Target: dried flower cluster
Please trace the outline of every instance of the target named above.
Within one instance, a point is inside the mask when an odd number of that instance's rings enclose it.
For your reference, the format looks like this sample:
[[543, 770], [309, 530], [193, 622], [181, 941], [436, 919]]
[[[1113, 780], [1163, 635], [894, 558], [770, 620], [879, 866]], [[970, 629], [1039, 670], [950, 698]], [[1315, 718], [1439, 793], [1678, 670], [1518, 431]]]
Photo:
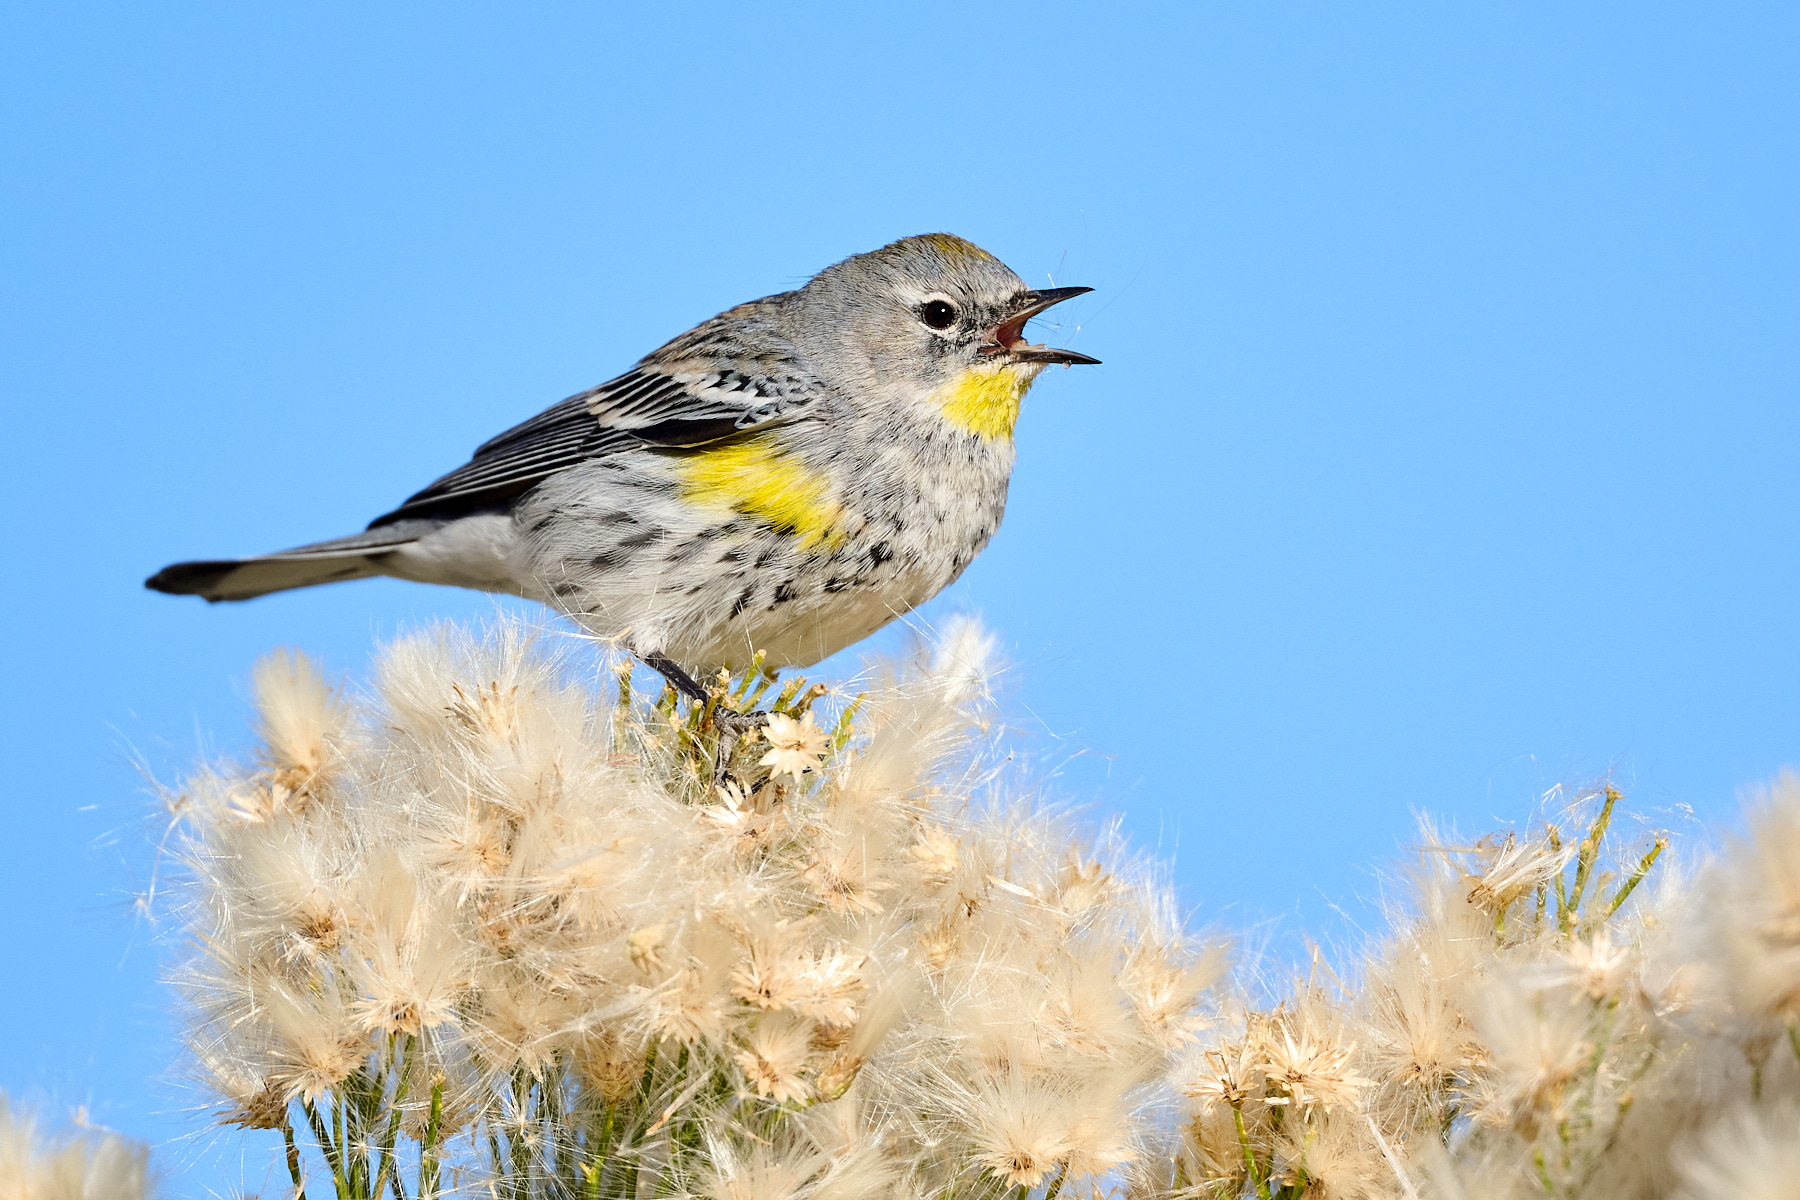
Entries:
[[148, 1148], [105, 1129], [91, 1128], [78, 1116], [76, 1129], [45, 1135], [32, 1115], [18, 1110], [0, 1092], [0, 1200], [143, 1200], [152, 1193], [148, 1164]]
[[[257, 671], [261, 760], [200, 774], [179, 795], [190, 881], [184, 919], [197, 951], [181, 977], [194, 1057], [227, 1122], [279, 1132], [294, 1188], [345, 1197], [475, 1195], [743, 1200], [1027, 1200], [1118, 1192], [1133, 1199], [1794, 1197], [1800, 1162], [1800, 781], [1786, 777], [1756, 799], [1746, 837], [1709, 861], [1675, 863], [1660, 833], [1621, 834], [1623, 796], [1609, 788], [1556, 805], [1542, 824], [1465, 843], [1426, 827], [1385, 933], [1352, 962], [1313, 961], [1285, 987], [1253, 961], [1224, 983], [1220, 952], [1186, 930], [1156, 869], [1052, 810], [999, 768], [1008, 755], [984, 702], [990, 640], [969, 624], [853, 702], [798, 679], [720, 678], [705, 706], [631, 691], [629, 670], [583, 681], [584, 645], [559, 656], [517, 625], [476, 634], [445, 628], [389, 646], [364, 700], [334, 692], [302, 657], [275, 656]], [[718, 705], [773, 714], [753, 738], [720, 735]]]
[[[571, 662], [593, 660], [585, 644], [561, 658], [516, 625], [476, 635], [443, 628], [388, 647], [367, 700], [346, 699], [297, 655], [267, 659], [255, 676], [263, 749], [256, 765], [200, 774], [179, 795], [191, 881], [184, 921], [198, 951], [181, 975], [193, 1055], [231, 1123], [279, 1132], [295, 1187], [328, 1178], [336, 1195], [705, 1196], [726, 1200], [999, 1192], [1104, 1181], [1151, 1155], [1148, 1120], [1171, 1055], [1198, 1034], [1219, 959], [1182, 930], [1167, 890], [1056, 815], [1010, 799], [982, 719], [990, 638], [965, 624], [925, 659], [849, 704], [802, 680], [721, 679], [704, 707], [631, 692], [629, 670], [613, 670], [604, 688], [579, 680]], [[713, 715], [719, 703], [773, 714], [754, 737], [721, 740]]]
[[1756, 800], [1749, 840], [1683, 873], [1663, 860], [1668, 837], [1646, 831], [1614, 852], [1621, 794], [1610, 788], [1576, 799], [1531, 833], [1503, 833], [1458, 846], [1427, 826], [1389, 930], [1342, 979], [1318, 961], [1273, 1006], [1245, 999], [1175, 1074], [1189, 1101], [1188, 1119], [1167, 1173], [1143, 1190], [1224, 1197], [1601, 1198], [1800, 1197], [1800, 782], [1789, 776]]

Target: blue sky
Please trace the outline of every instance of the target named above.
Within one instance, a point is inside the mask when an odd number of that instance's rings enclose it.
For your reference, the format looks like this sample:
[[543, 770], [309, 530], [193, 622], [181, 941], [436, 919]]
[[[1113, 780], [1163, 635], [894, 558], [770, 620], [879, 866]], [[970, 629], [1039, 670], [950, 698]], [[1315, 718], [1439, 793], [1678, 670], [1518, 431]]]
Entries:
[[0, 382], [10, 435], [3, 542], [5, 920], [0, 1087], [156, 1140], [180, 1195], [262, 1186], [271, 1146], [187, 1130], [154, 926], [134, 915], [160, 827], [137, 770], [172, 779], [198, 755], [245, 746], [244, 678], [259, 652], [294, 643], [353, 673], [378, 639], [419, 621], [491, 612], [487, 597], [380, 580], [217, 609], [142, 592], [140, 579], [170, 559], [262, 551], [355, 530], [507, 425], [605, 378], [694, 321], [896, 237], [944, 228], [975, 239], [1035, 283], [1091, 285], [1054, 336], [1106, 365], [1047, 376], [1028, 399], [1007, 523], [985, 556], [925, 614], [979, 610], [1007, 640], [1021, 743], [1174, 864], [1186, 900], [1204, 922], [1327, 926], [1355, 916], [1421, 807], [1474, 827], [1528, 815], [1540, 790], [1610, 770], [1650, 821], [1703, 830], [1730, 819], [1739, 789], [1800, 758], [1800, 505], [1796, 504], [1800, 19], [1782, 5], [1146, 5], [701, 7], [609, 14], [589, 5], [247, 6], [10, 5], [0, 24]]

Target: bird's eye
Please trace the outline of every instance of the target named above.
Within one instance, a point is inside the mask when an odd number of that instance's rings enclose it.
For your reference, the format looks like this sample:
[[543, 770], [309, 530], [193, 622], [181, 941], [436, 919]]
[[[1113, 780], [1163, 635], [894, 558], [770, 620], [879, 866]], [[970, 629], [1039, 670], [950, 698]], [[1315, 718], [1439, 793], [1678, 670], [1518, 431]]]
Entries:
[[920, 311], [920, 317], [924, 324], [935, 330], [943, 330], [948, 328], [955, 322], [957, 315], [955, 307], [949, 303], [942, 300], [932, 300], [924, 305]]

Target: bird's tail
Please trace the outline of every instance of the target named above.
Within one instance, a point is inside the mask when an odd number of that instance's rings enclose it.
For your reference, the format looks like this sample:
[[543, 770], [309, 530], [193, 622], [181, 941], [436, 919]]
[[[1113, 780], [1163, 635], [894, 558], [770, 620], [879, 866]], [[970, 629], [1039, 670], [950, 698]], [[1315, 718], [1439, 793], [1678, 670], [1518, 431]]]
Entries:
[[441, 523], [424, 519], [398, 522], [359, 534], [250, 558], [180, 562], [165, 567], [145, 581], [146, 588], [169, 594], [201, 596], [210, 602], [246, 600], [269, 593], [386, 574], [381, 564], [392, 552], [436, 528]]

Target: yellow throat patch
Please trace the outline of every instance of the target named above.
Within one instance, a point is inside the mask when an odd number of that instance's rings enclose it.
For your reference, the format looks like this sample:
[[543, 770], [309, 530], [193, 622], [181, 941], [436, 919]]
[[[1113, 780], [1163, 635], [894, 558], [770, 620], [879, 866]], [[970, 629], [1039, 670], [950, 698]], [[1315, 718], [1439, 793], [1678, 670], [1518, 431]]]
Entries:
[[987, 440], [1011, 436], [1017, 421], [1023, 397], [1036, 377], [1025, 375], [1006, 366], [974, 367], [934, 392], [931, 397], [940, 407], [946, 421], [958, 428]]
[[775, 531], [798, 538], [803, 548], [835, 550], [847, 536], [839, 526], [840, 506], [830, 499], [827, 480], [765, 438], [750, 438], [694, 452], [681, 466], [683, 497], [692, 502], [718, 506], [768, 523]]

